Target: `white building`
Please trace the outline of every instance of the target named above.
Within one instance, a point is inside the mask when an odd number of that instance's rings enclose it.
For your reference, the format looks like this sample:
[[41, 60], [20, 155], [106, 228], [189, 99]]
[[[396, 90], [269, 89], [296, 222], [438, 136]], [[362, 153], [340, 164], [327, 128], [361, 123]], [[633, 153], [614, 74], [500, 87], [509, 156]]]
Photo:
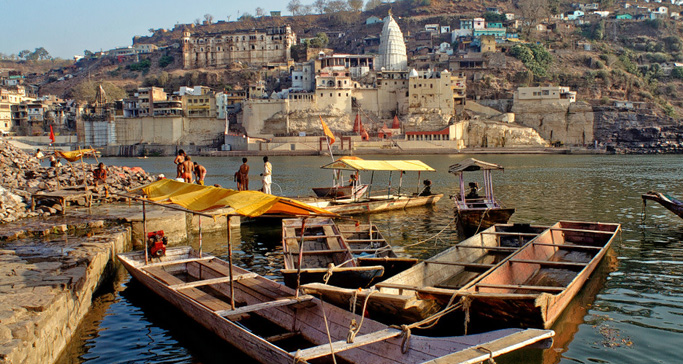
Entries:
[[385, 19], [383, 28], [380, 37], [380, 41], [378, 61], [375, 65], [375, 70], [403, 70], [407, 68], [407, 55], [404, 37], [398, 25], [390, 13]]

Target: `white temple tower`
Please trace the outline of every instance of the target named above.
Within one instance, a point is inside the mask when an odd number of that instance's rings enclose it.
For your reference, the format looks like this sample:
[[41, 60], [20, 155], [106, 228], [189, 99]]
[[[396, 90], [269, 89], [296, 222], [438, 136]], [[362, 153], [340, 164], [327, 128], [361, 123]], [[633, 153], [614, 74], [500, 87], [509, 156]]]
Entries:
[[398, 25], [390, 13], [384, 20], [384, 25], [380, 37], [379, 55], [378, 60], [375, 65], [375, 70], [380, 70], [383, 68], [386, 70], [403, 70], [407, 68], [407, 56], [406, 47], [403, 35]]

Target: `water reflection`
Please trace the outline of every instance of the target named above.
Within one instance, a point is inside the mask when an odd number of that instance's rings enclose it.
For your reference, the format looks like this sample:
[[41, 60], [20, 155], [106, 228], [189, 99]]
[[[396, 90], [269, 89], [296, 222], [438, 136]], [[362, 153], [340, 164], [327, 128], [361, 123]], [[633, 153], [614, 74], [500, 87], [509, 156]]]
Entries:
[[[476, 158], [503, 165], [506, 171], [494, 175], [494, 189], [503, 202], [517, 209], [511, 222], [527, 222], [549, 225], [561, 219], [623, 223], [623, 238], [615, 244], [608, 258], [556, 324], [556, 346], [547, 350], [526, 350], [498, 360], [507, 363], [593, 363], [676, 362], [683, 354], [683, 287], [683, 221], [658, 205], [648, 204], [644, 221], [641, 193], [654, 189], [681, 197], [683, 193], [683, 159], [678, 156], [627, 156], [491, 155]], [[190, 338], [210, 342], [213, 336], [191, 322], [176, 325], [182, 315], [170, 308], [156, 309], [162, 303], [124, 280], [119, 287], [98, 298], [83, 332], [60, 362], [102, 362], [109, 354], [121, 361], [170, 362], [211, 362], [203, 353], [223, 355], [226, 345], [215, 343], [213, 349], [195, 345]], [[405, 248], [402, 254], [426, 258], [449, 247], [460, 239], [451, 223], [454, 215], [449, 199], [445, 198], [435, 206], [360, 217], [363, 222], [369, 220], [376, 224], [392, 245]], [[244, 225], [235, 241], [235, 263], [274, 279], [280, 279], [279, 270], [282, 266], [279, 225]], [[317, 169], [330, 160], [323, 157], [270, 157], [274, 167], [274, 180], [286, 195], [310, 195], [310, 187], [330, 184], [329, 172]], [[393, 159], [420, 159], [438, 170], [427, 177], [433, 181], [433, 190], [447, 195], [456, 193], [455, 178], [446, 172], [449, 165], [471, 156], [454, 155], [450, 156], [398, 156]], [[210, 170], [207, 182], [233, 186], [231, 175], [240, 163], [238, 158], [196, 158]], [[170, 158], [150, 158], [145, 160], [125, 159], [106, 159], [107, 164], [140, 165], [150, 172], [170, 174], [174, 166]], [[205, 250], [227, 258], [226, 236], [221, 232], [217, 237], [204, 239]], [[376, 174], [376, 183], [387, 183]], [[232, 358], [239, 354], [228, 351], [227, 357]], [[125, 328], [128, 335], [115, 334]]]

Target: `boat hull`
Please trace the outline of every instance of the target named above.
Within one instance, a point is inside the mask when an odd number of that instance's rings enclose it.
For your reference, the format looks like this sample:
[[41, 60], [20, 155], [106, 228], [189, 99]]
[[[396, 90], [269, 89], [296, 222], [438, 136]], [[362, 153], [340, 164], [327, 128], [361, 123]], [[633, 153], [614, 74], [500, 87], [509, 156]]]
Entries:
[[652, 191], [642, 195], [642, 197], [644, 204], [648, 200], [654, 201], [660, 204], [665, 208], [675, 214], [681, 218], [683, 218], [683, 204], [675, 203], [678, 202], [667, 198], [662, 194], [658, 192]]
[[368, 185], [362, 185], [358, 187], [350, 186], [321, 187], [319, 188], [312, 188], [317, 197], [324, 198], [359, 198], [368, 190]]
[[515, 208], [491, 208], [489, 209], [456, 209], [456, 216], [458, 220], [458, 227], [463, 233], [465, 237], [469, 237], [494, 225], [499, 224], [506, 224], [515, 211]]
[[368, 214], [415, 207], [434, 205], [443, 197], [443, 194], [426, 196], [402, 196], [394, 198], [390, 198], [374, 197], [367, 200], [347, 203], [333, 202], [324, 208], [331, 212], [343, 215]]

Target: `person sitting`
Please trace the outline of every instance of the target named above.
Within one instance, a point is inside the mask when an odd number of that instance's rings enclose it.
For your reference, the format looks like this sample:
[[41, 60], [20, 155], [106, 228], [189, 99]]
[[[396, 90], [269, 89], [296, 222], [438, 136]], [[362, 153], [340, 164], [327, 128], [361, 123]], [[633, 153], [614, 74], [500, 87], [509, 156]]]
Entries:
[[100, 186], [98, 185], [106, 184], [107, 172], [106, 168], [104, 164], [105, 163], [100, 162], [98, 166], [94, 171], [93, 169], [93, 177], [95, 186]]
[[41, 160], [45, 157], [44, 155], [40, 149], [37, 149], [36, 153], [35, 154], [35, 158], [39, 159], [37, 160]]
[[357, 177], [356, 174], [351, 174], [349, 180], [349, 186], [353, 186], [355, 185], [357, 181]]
[[470, 182], [468, 186], [469, 186], [470, 189], [467, 195], [466, 194], [466, 199], [475, 199], [479, 198], [478, 191], [478, 184], [475, 182]]
[[60, 160], [53, 155], [53, 156], [50, 157], [50, 166], [55, 168], [63, 166], [62, 165], [60, 161]]
[[424, 186], [422, 191], [419, 194], [419, 196], [427, 196], [432, 195], [431, 189], [432, 181], [428, 179], [425, 179], [423, 182]]

